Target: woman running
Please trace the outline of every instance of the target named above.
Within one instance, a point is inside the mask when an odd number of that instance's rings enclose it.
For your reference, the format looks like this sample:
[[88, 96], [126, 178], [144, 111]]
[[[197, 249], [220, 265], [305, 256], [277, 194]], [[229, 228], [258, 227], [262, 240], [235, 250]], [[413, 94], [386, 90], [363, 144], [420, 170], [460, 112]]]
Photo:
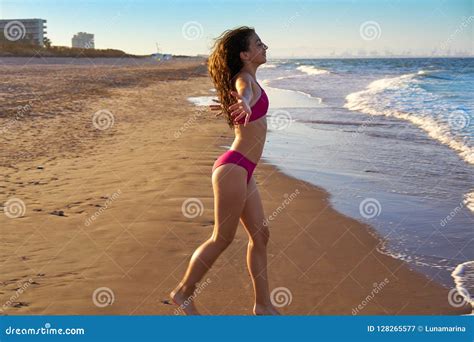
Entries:
[[211, 105], [211, 110], [219, 110], [224, 114], [228, 124], [234, 131], [235, 137], [231, 148], [216, 160], [212, 169], [212, 183], [214, 195], [215, 224], [212, 236], [195, 250], [183, 279], [170, 295], [174, 302], [188, 315], [199, 315], [193, 302], [196, 285], [203, 277], [219, 256], [233, 241], [240, 219], [249, 236], [247, 256], [247, 264], [252, 279], [255, 297], [253, 311], [255, 315], [280, 315], [271, 302], [267, 274], [267, 245], [269, 238], [269, 231], [265, 221], [264, 211], [259, 192], [252, 174], [262, 154], [266, 137], [267, 127], [266, 113], [269, 105], [267, 96], [256, 80], [256, 72], [258, 67], [266, 62], [266, 46], [252, 28], [240, 27], [236, 29], [225, 31], [216, 41], [208, 61], [208, 69], [215, 86], [221, 105]]

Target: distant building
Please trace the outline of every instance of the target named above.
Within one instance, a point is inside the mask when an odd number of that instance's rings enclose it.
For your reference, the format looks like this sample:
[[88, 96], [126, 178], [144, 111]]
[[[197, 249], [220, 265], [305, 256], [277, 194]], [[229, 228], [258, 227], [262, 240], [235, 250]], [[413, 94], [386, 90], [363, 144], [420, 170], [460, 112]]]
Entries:
[[72, 41], [72, 47], [75, 48], [93, 49], [95, 48], [94, 39], [94, 35], [92, 34], [87, 33], [83, 32], [80, 32], [73, 36]]
[[154, 53], [150, 55], [152, 56], [151, 57], [159, 61], [164, 60], [170, 60], [172, 59], [172, 55], [170, 54]]
[[30, 42], [36, 45], [44, 46], [44, 40], [46, 32], [46, 20], [40, 19], [34, 18], [36, 19], [6, 19], [0, 20], [0, 40], [17, 41]]

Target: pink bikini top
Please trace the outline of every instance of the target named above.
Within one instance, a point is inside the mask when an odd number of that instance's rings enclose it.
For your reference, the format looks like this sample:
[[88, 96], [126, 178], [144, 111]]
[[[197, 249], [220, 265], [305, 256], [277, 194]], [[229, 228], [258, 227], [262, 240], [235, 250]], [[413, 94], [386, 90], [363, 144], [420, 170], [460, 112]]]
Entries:
[[[261, 90], [261, 94], [259, 98], [255, 104], [251, 107], [252, 113], [250, 116], [249, 121], [250, 122], [254, 121], [264, 116], [267, 112], [269, 105], [269, 101], [267, 96], [263, 88], [257, 83]], [[240, 124], [244, 124], [245, 122], [245, 117], [244, 117], [237, 122]]]

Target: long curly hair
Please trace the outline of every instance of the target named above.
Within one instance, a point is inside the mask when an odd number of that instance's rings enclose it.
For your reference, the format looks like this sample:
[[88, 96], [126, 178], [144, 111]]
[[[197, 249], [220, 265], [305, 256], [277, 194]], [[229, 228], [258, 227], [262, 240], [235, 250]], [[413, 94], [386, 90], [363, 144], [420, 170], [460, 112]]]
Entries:
[[216, 39], [208, 60], [208, 70], [216, 89], [218, 98], [222, 106], [222, 111], [230, 128], [235, 126], [228, 110], [229, 106], [236, 102], [236, 99], [229, 93], [233, 90], [235, 90], [234, 79], [244, 65], [240, 57], [240, 52], [249, 50], [249, 39], [255, 32], [254, 28], [243, 26], [237, 28], [225, 31]]

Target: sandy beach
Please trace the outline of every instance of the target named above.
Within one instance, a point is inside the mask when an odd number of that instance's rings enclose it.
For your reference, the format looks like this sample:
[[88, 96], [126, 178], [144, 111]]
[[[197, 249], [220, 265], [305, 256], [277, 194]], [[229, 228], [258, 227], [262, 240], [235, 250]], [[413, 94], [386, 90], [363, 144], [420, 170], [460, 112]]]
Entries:
[[[0, 142], [0, 199], [4, 212], [0, 217], [0, 314], [13, 315], [173, 315], [177, 313], [167, 295], [180, 279], [194, 249], [211, 234], [214, 222], [211, 170], [213, 163], [233, 137], [224, 120], [190, 103], [187, 97], [209, 95], [212, 84], [206, 74], [205, 61], [200, 59], [182, 59], [163, 63], [136, 65], [78, 65], [56, 64], [35, 66], [33, 61], [25, 65], [0, 64], [3, 75], [0, 85]], [[410, 269], [404, 262], [379, 253], [375, 250], [381, 243], [371, 227], [339, 213], [331, 207], [328, 193], [322, 189], [282, 174], [272, 165], [260, 163], [255, 172], [266, 215], [270, 217], [269, 276], [271, 289], [277, 291], [282, 313], [286, 315], [453, 315], [470, 313], [468, 306], [455, 308], [447, 302], [449, 290]], [[247, 234], [240, 226], [235, 239], [207, 276], [195, 301], [204, 315], [250, 315], [252, 311], [252, 288], [245, 261]]]

